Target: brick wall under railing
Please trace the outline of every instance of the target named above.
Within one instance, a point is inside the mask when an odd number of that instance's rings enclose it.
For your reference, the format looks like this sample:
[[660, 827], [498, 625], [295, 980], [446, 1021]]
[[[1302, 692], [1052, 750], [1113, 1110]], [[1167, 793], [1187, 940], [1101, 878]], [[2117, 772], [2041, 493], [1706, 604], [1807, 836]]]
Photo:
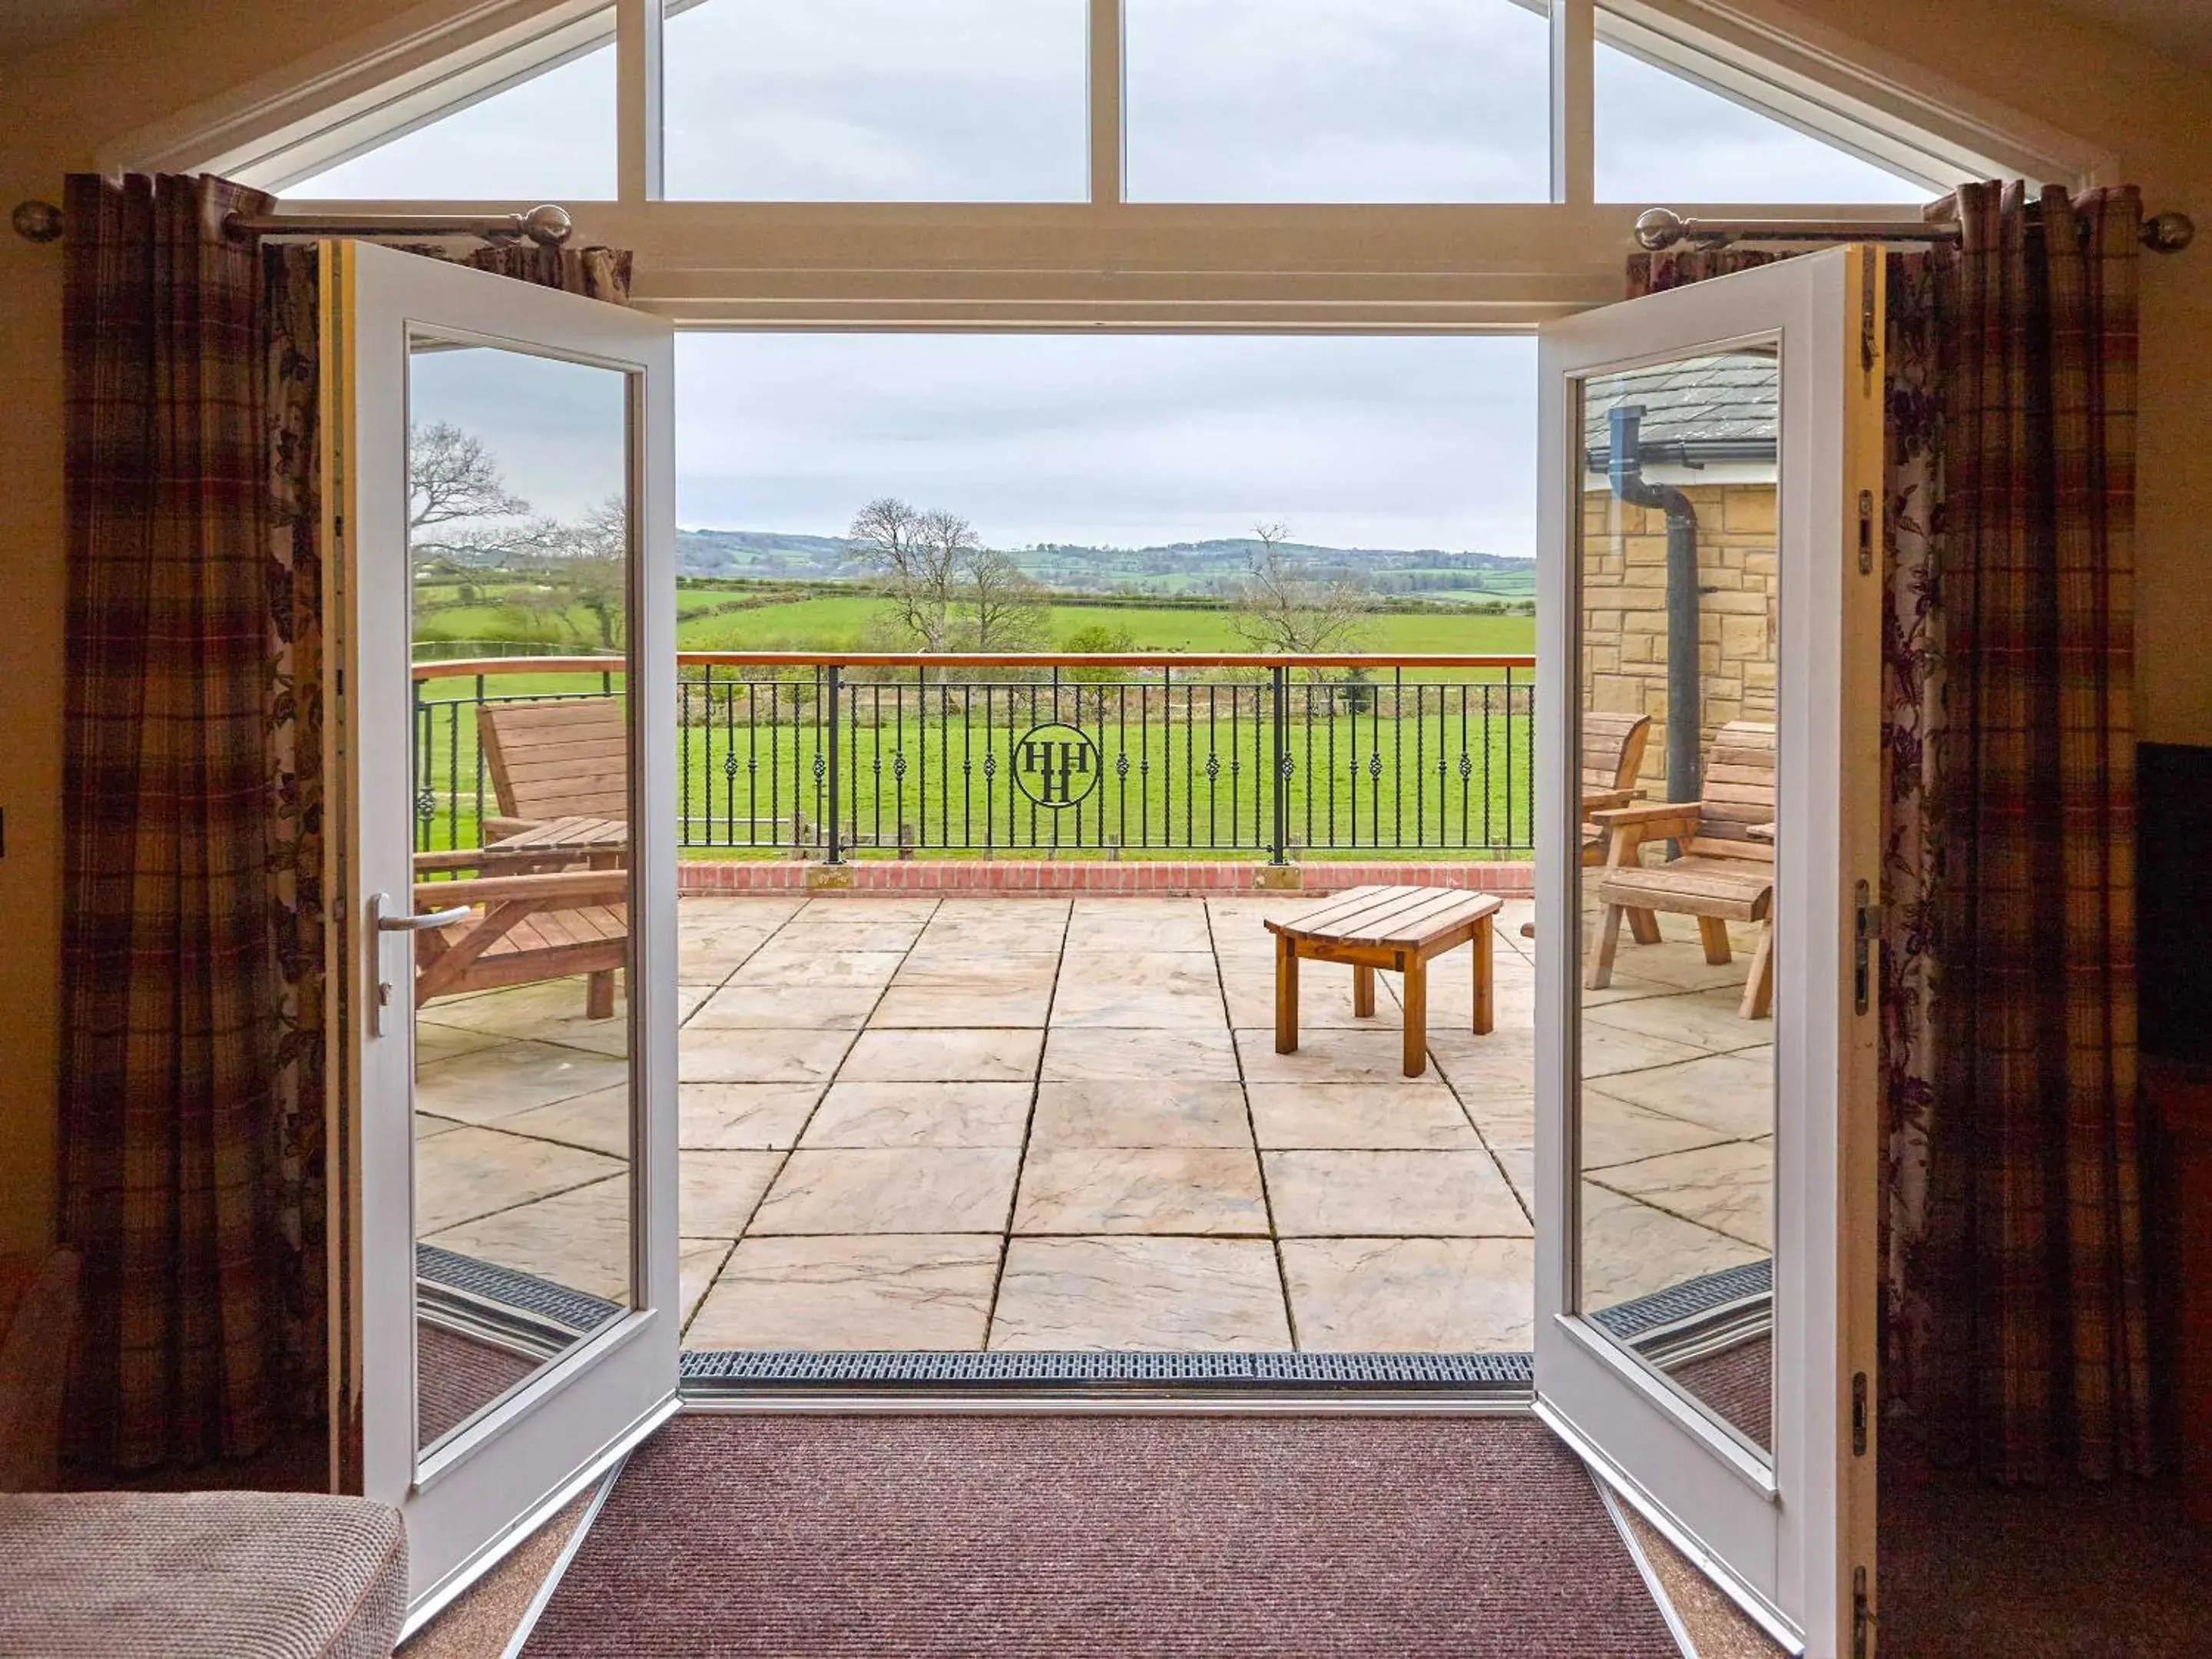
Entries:
[[1284, 866], [1232, 860], [870, 860], [833, 866], [816, 861], [720, 860], [679, 862], [678, 890], [682, 896], [792, 892], [1051, 893], [1186, 895], [1286, 890], [1326, 893], [1365, 884], [1433, 885], [1524, 896], [1533, 890], [1533, 864], [1524, 861], [1321, 861]]

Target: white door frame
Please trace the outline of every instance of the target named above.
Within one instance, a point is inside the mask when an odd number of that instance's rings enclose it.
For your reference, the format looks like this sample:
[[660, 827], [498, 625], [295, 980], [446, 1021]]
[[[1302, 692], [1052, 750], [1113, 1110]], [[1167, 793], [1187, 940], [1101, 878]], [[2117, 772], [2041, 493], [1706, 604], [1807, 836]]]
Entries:
[[[332, 1376], [357, 1378], [360, 1491], [404, 1510], [410, 1539], [410, 1628], [416, 1627], [676, 1408], [679, 1316], [675, 1112], [673, 745], [638, 740], [675, 727], [672, 328], [665, 322], [616, 306], [383, 247], [323, 242], [325, 531], [331, 561], [336, 744], [334, 836], [343, 861], [334, 903], [349, 920], [350, 959], [341, 962], [338, 1012], [346, 1049], [339, 1132], [349, 1173], [341, 1206], [349, 1224], [332, 1245], [350, 1267], [332, 1318]], [[427, 1454], [417, 1455], [414, 1273], [412, 935], [370, 931], [365, 919], [372, 895], [392, 894], [400, 912], [412, 910], [410, 603], [405, 487], [409, 343], [413, 323], [449, 337], [613, 368], [628, 375], [630, 489], [638, 540], [630, 573], [631, 869], [630, 947], [633, 1311], [568, 1352]], [[379, 1034], [374, 1029], [378, 982], [394, 987]]]
[[[1555, 942], [1538, 961], [1537, 1413], [1784, 1644], [1824, 1658], [1850, 1650], [1855, 1571], [1873, 1567], [1872, 1422], [1879, 1144], [1875, 1108], [1875, 1009], [1858, 1006], [1852, 957], [1857, 882], [1878, 892], [1881, 407], [1879, 249], [1836, 249], [1587, 313], [1545, 329], [1540, 342], [1538, 724], [1556, 735], [1539, 750], [1538, 939]], [[1576, 550], [1583, 447], [1569, 376], [1673, 359], [1753, 338], [1778, 342], [1781, 380], [1779, 746], [1776, 988], [1775, 1406], [1771, 1467], [1577, 1313], [1574, 1258], [1580, 1235], [1574, 1096], [1582, 969], [1577, 887], [1580, 816], [1575, 763], [1581, 611]], [[1862, 544], [1861, 491], [1871, 511]]]

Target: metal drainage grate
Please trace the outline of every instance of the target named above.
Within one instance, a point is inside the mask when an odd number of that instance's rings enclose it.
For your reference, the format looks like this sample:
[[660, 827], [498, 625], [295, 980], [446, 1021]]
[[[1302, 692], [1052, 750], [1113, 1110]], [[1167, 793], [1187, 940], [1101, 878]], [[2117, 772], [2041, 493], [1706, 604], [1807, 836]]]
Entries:
[[416, 1273], [422, 1280], [507, 1308], [538, 1315], [578, 1332], [591, 1332], [625, 1311], [620, 1304], [528, 1274], [432, 1245], [416, 1243]]
[[1532, 1356], [1527, 1352], [1381, 1353], [1078, 1352], [1055, 1352], [721, 1351], [686, 1351], [682, 1356], [682, 1380], [687, 1390], [696, 1392], [769, 1387], [998, 1386], [1304, 1387], [1481, 1390], [1523, 1395], [1533, 1387]]
[[1641, 1298], [1592, 1313], [1589, 1317], [1617, 1340], [1628, 1341], [1645, 1333], [1755, 1297], [1772, 1296], [1772, 1261], [1769, 1258], [1695, 1278]]

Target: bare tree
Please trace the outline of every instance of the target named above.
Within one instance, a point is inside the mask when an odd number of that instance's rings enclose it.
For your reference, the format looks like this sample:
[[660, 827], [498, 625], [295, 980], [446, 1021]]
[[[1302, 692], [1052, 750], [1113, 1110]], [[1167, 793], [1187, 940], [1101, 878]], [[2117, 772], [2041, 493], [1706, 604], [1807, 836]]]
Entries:
[[1351, 582], [1316, 580], [1304, 574], [1301, 562], [1285, 550], [1291, 534], [1286, 526], [1270, 522], [1255, 526], [1252, 537], [1259, 544], [1233, 594], [1235, 627], [1254, 649], [1274, 653], [1306, 655], [1346, 650], [1358, 643], [1364, 629], [1368, 597]]
[[503, 537], [483, 521], [514, 519], [529, 512], [530, 502], [507, 489], [497, 461], [481, 439], [445, 421], [410, 428], [408, 462], [410, 549], [416, 556], [430, 553], [481, 559], [488, 553], [501, 551]]
[[624, 496], [613, 493], [592, 507], [579, 522], [562, 527], [551, 551], [560, 582], [571, 596], [573, 604], [594, 619], [599, 647], [610, 652], [620, 648], [626, 638], [629, 593], [630, 519]]
[[858, 556], [890, 605], [894, 623], [921, 651], [1013, 651], [1038, 648], [1045, 641], [1048, 612], [1036, 588], [1004, 551], [986, 547], [967, 519], [941, 509], [921, 511], [895, 497], [872, 500], [854, 518], [849, 534], [860, 545]]
[[944, 651], [951, 620], [954, 564], [961, 549], [949, 526], [938, 522], [951, 515], [921, 513], [897, 497], [872, 499], [854, 518], [848, 535], [859, 544], [855, 556], [889, 603], [898, 626], [926, 652]]
[[1049, 611], [1036, 584], [1020, 571], [1011, 556], [997, 550], [978, 547], [967, 555], [960, 589], [964, 611], [964, 630], [970, 636], [973, 649], [981, 652], [1039, 651], [1049, 644]]

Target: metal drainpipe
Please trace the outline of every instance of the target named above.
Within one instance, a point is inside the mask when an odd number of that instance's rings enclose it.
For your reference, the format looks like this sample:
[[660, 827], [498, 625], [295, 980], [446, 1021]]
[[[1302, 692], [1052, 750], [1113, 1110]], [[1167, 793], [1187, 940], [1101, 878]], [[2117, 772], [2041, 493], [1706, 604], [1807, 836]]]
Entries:
[[1630, 505], [1664, 509], [1667, 524], [1668, 702], [1666, 756], [1668, 799], [1692, 802], [1700, 798], [1700, 691], [1698, 578], [1698, 523], [1693, 505], [1680, 489], [1644, 481], [1640, 447], [1641, 405], [1625, 405], [1611, 409], [1609, 481], [1613, 495]]

